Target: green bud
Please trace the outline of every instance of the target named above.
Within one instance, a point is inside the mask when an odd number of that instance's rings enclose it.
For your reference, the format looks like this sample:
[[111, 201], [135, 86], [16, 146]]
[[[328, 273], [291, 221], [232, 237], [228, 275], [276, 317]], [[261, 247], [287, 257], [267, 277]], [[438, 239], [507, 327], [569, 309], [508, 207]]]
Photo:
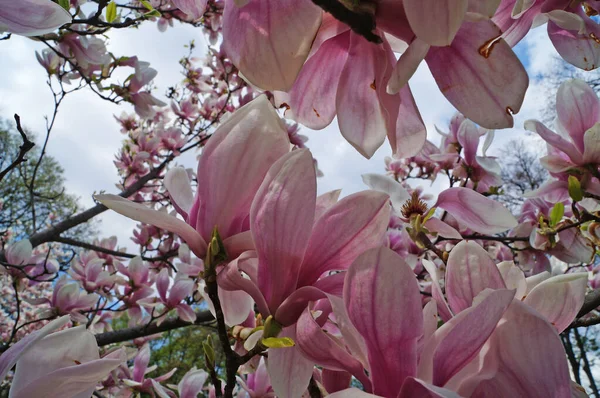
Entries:
[[116, 20], [117, 16], [117, 6], [115, 2], [111, 1], [108, 5], [106, 9], [106, 22], [111, 23]]
[[295, 342], [291, 338], [287, 337], [270, 337], [262, 340], [262, 344], [266, 347], [271, 348], [286, 348], [295, 346]]
[[273, 317], [271, 314], [266, 320], [264, 324], [264, 328], [263, 337], [265, 339], [278, 336], [281, 331], [283, 328]]
[[574, 202], [578, 202], [582, 200], [583, 198], [583, 191], [582, 191], [580, 182], [576, 177], [572, 175], [568, 177], [568, 189], [569, 195]]
[[560, 202], [554, 205], [550, 213], [550, 217], [549, 224], [550, 222], [550, 227], [555, 227], [562, 219], [564, 215], [564, 203]]
[[69, 0], [58, 0], [58, 4], [63, 8], [68, 11], [69, 11], [70, 7], [70, 3]]
[[206, 341], [202, 342], [203, 349], [205, 356], [206, 363], [209, 368], [214, 368], [215, 364], [215, 354], [212, 342], [212, 338], [211, 335], [207, 335]]

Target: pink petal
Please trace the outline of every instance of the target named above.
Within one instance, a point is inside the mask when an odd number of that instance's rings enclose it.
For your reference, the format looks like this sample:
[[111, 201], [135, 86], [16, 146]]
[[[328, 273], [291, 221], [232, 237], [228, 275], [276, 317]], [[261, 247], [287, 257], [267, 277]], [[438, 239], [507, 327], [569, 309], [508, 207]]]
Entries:
[[156, 279], [156, 288], [160, 298], [165, 304], [167, 301], [168, 289], [170, 285], [170, 279], [167, 268], [163, 268], [159, 274]]
[[580, 6], [575, 6], [577, 15], [582, 19], [585, 26], [583, 30], [571, 29], [567, 27], [562, 27], [554, 21], [550, 20], [548, 23], [548, 35], [554, 46], [557, 51], [564, 60], [581, 69], [588, 71], [596, 69], [600, 66], [600, 45], [599, 41], [600, 33], [600, 28], [597, 22], [588, 17]]
[[505, 284], [499, 271], [496, 265], [486, 250], [476, 243], [472, 241], [461, 241], [451, 251], [447, 262], [446, 279], [446, 290], [450, 307], [456, 313], [457, 313], [471, 306], [474, 298], [481, 292], [487, 288], [494, 289], [502, 289], [506, 288]]
[[341, 74], [336, 99], [336, 105], [339, 128], [345, 139], [366, 158], [370, 158], [383, 143], [385, 139], [387, 128], [386, 115], [379, 98], [378, 88], [385, 88], [383, 79], [388, 62], [386, 51], [380, 46], [369, 42], [357, 34], [351, 33], [350, 44], [348, 51], [348, 58]]
[[485, 234], [493, 234], [503, 232], [518, 225], [517, 221], [508, 210], [503, 205], [476, 192], [466, 188], [455, 187], [444, 190], [439, 196], [435, 206], [444, 209], [461, 223], [473, 231]]
[[189, 305], [185, 304], [180, 304], [176, 307], [176, 311], [179, 318], [185, 322], [194, 323], [196, 319], [196, 314], [192, 308]]
[[442, 386], [474, 358], [492, 333], [501, 317], [513, 300], [514, 291], [508, 290], [489, 290], [482, 294], [479, 303], [463, 311], [440, 327], [426, 343], [419, 362], [418, 377], [425, 381], [429, 381], [438, 386]]
[[[577, 79], [571, 79], [561, 84], [557, 93], [556, 102], [556, 109], [560, 125], [564, 126], [576, 147], [580, 153], [584, 153], [584, 135], [586, 131], [593, 127], [596, 123], [600, 121], [600, 102], [594, 90], [588, 86], [585, 82]], [[570, 154], [557, 145], [556, 148], [570, 155]], [[577, 161], [578, 159], [572, 157], [572, 160]]]
[[204, 385], [209, 376], [207, 372], [201, 369], [199, 371], [192, 367], [192, 370], [188, 371], [184, 376], [178, 386], [178, 390], [180, 394], [180, 398], [197, 398], [198, 394], [202, 391]]
[[417, 155], [421, 150], [425, 144], [427, 136], [427, 132], [411, 91], [408, 83], [399, 91], [400, 99], [400, 105], [395, 127], [395, 132], [388, 132], [388, 138], [392, 147], [395, 156], [399, 158], [411, 157]]
[[516, 266], [514, 262], [510, 261], [504, 261], [498, 264], [498, 268], [503, 279], [507, 289], [516, 289], [515, 298], [521, 300], [525, 295], [527, 291], [527, 284], [526, 279], [523, 272], [520, 268]]
[[277, 310], [274, 317], [282, 326], [289, 326], [294, 324], [307, 306], [309, 302], [316, 301], [327, 297], [326, 293], [312, 286], [305, 286], [296, 290], [288, 297], [284, 300]]
[[365, 339], [368, 351], [370, 374], [375, 394], [385, 396], [396, 396], [401, 388], [397, 381], [416, 374], [417, 360], [417, 341], [422, 332], [423, 320], [419, 289], [413, 270], [391, 249], [381, 248], [368, 250], [356, 259], [348, 271], [344, 288], [344, 298], [350, 319], [356, 328]]
[[33, 248], [31, 242], [27, 239], [23, 239], [13, 243], [8, 246], [5, 253], [6, 261], [11, 265], [24, 265], [28, 264], [32, 256], [33, 252]]
[[161, 228], [177, 234], [187, 243], [192, 251], [200, 258], [204, 256], [206, 248], [206, 244], [203, 238], [198, 234], [194, 228], [182, 221], [164, 212], [153, 210], [141, 204], [135, 203], [116, 195], [105, 194], [94, 195], [94, 198], [109, 208], [131, 219]]
[[469, 3], [468, 12], [472, 13], [476, 13], [492, 18], [496, 12], [502, 0], [470, 0]]
[[254, 243], [252, 237], [251, 231], [244, 231], [244, 232], [231, 236], [223, 240], [223, 244], [225, 248], [227, 255], [231, 258], [235, 258], [247, 251], [251, 251], [255, 250]]
[[310, 57], [300, 72], [290, 92], [289, 104], [295, 120], [309, 128], [318, 130], [330, 125], [336, 113], [336, 95], [338, 87], [339, 77], [347, 59], [350, 33], [346, 32], [324, 42], [316, 53]]
[[405, 86], [416, 71], [421, 62], [423, 61], [429, 50], [430, 46], [422, 40], [417, 37], [410, 44], [405, 52], [400, 57], [395, 65], [386, 90], [390, 94], [396, 94]]
[[186, 14], [194, 19], [198, 19], [202, 17], [205, 11], [207, 6], [208, 0], [173, 0], [173, 5], [178, 8]]
[[432, 281], [432, 298], [436, 301], [438, 312], [442, 320], [445, 322], [453, 317], [452, 311], [450, 309], [441, 289], [440, 282], [439, 284], [438, 269], [434, 263], [426, 259], [422, 259], [422, 263], [424, 267], [429, 274]]
[[332, 393], [340, 391], [347, 389], [350, 385], [352, 375], [345, 371], [336, 371], [327, 369], [323, 369], [321, 373], [322, 383], [328, 393]]
[[370, 188], [375, 191], [383, 192], [389, 196], [392, 205], [395, 211], [399, 213], [403, 205], [410, 197], [410, 195], [406, 189], [397, 181], [391, 177], [379, 174], [364, 174], [361, 176], [364, 183]]
[[241, 291], [227, 291], [223, 289], [219, 289], [219, 297], [223, 311], [226, 324], [232, 326], [241, 324], [248, 318], [248, 314], [252, 311], [254, 302], [247, 292]]
[[381, 245], [389, 222], [390, 212], [387, 195], [372, 191], [364, 191], [349, 196], [341, 200], [330, 208], [315, 224], [305, 256], [299, 278], [299, 286], [311, 285], [326, 271], [347, 269], [357, 256], [368, 249]]
[[231, 0], [226, 0], [223, 15], [223, 42], [224, 50], [246, 79], [263, 90], [277, 90], [286, 91], [290, 89], [310, 51], [311, 46], [321, 22], [322, 10], [309, 0], [284, 0], [272, 1], [252, 0], [240, 8]]
[[437, 233], [440, 236], [451, 239], [455, 239], [462, 240], [462, 235], [458, 231], [446, 223], [436, 218], [431, 218], [425, 222], [424, 226], [431, 232]]
[[314, 219], [316, 196], [316, 177], [312, 156], [308, 150], [302, 149], [291, 152], [284, 156], [273, 165], [256, 195], [250, 212], [251, 229], [259, 260], [258, 271], [258, 285], [268, 304], [273, 313], [282, 301], [295, 290], [303, 259], [310, 237]]
[[315, 221], [316, 221], [330, 208], [338, 202], [339, 197], [341, 193], [341, 190], [334, 190], [318, 196], [316, 200]]
[[57, 4], [49, 0], [0, 0], [0, 31], [4, 31], [25, 36], [36, 36], [52, 32], [61, 26], [71, 22], [72, 18], [67, 11]]
[[466, 13], [469, 1], [465, 0], [403, 0], [403, 3], [407, 18], [413, 31], [418, 38], [433, 46], [447, 46], [451, 44], [458, 31], [461, 26]]
[[498, 325], [486, 346], [488, 347], [479, 371], [474, 377], [462, 384], [459, 393], [463, 396], [531, 397], [571, 397], [569, 370], [564, 349], [556, 331], [551, 325], [522, 303], [514, 301]]
[[566, 329], [574, 320], [581, 307], [583, 304], [587, 287], [587, 273], [577, 273], [571, 274], [559, 275], [548, 279], [534, 287], [527, 295], [524, 302], [533, 308], [553, 325], [554, 325], [559, 333]]
[[369, 379], [364, 372], [362, 364], [345, 350], [342, 347], [339, 342], [335, 341], [336, 338], [324, 332], [314, 319], [308, 307], [299, 319], [296, 328], [296, 343], [306, 358], [310, 359], [313, 363], [326, 368], [339, 371], [348, 371], [362, 383], [364, 388], [369, 390], [371, 386]]
[[[266, 365], [274, 392], [277, 396], [282, 397], [298, 398], [303, 396], [308, 387], [312, 374], [314, 366], [313, 362], [303, 356], [299, 347], [295, 346], [290, 348], [269, 349], [269, 353]], [[295, 325], [290, 327], [284, 328], [278, 337], [288, 337], [296, 341]]]
[[169, 193], [173, 206], [177, 209], [178, 213], [187, 218], [188, 215], [192, 207], [194, 200], [189, 178], [187, 171], [182, 167], [175, 167], [168, 171], [164, 178], [164, 183], [165, 187]]
[[432, 47], [425, 59], [441, 91], [456, 108], [469, 119], [482, 126], [489, 129], [513, 127], [513, 119], [512, 115], [520, 110], [528, 84], [528, 77], [524, 68], [507, 43], [500, 39], [501, 32], [490, 20], [480, 20], [476, 22], [464, 22], [453, 43], [448, 47]]
[[247, 221], [253, 199], [267, 172], [274, 162], [289, 151], [290, 144], [285, 126], [273, 107], [263, 94], [232, 114], [215, 132], [204, 148], [199, 162], [197, 175], [199, 183], [197, 194], [199, 205], [196, 215], [191, 211], [191, 222], [205, 239], [209, 240], [214, 227], [218, 227], [220, 235], [224, 239], [248, 229]]
[[3, 381], [10, 369], [16, 364], [20, 357], [24, 355], [37, 344], [36, 343], [46, 336], [67, 324], [69, 321], [69, 316], [63, 316], [50, 322], [42, 328], [27, 335], [0, 355], [0, 381]]
[[185, 279], [177, 279], [169, 291], [168, 305], [174, 307], [187, 297], [193, 293], [195, 286], [195, 282], [189, 278], [185, 277]]
[[583, 157], [583, 162], [586, 163], [596, 164], [600, 163], [600, 121], [586, 131], [584, 135], [584, 143], [585, 149]]
[[590, 263], [592, 262], [595, 251], [591, 243], [580, 231], [575, 228], [570, 228], [559, 233], [559, 238], [558, 243], [555, 247], [548, 251], [548, 253], [569, 264], [584, 263]]
[[329, 398], [378, 398], [379, 396], [372, 394], [367, 393], [357, 388], [351, 388], [337, 392], [328, 395]]
[[474, 165], [476, 162], [476, 158], [479, 141], [481, 135], [479, 130], [475, 124], [469, 120], [465, 120], [460, 126], [458, 132], [457, 138], [459, 143], [463, 148], [463, 155], [466, 165]]
[[[535, 2], [530, 0], [525, 1], [506, 0], [502, 0], [494, 15], [492, 20], [503, 32], [502, 37], [511, 47], [514, 46], [523, 39], [532, 27], [534, 19], [540, 12], [540, 5], [533, 6]], [[521, 8], [517, 7], [521, 4]]]

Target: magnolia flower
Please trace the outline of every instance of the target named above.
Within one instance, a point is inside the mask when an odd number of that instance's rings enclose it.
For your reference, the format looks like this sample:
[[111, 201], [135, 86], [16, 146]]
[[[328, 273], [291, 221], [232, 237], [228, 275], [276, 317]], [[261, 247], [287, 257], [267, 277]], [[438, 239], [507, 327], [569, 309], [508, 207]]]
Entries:
[[[197, 398], [198, 394], [200, 394], [204, 387], [204, 385], [209, 376], [207, 372], [201, 369], [199, 370], [194, 367], [185, 374], [178, 385], [176, 386], [169, 385], [170, 388], [178, 390], [179, 398]], [[151, 379], [155, 391], [160, 398], [171, 398], [172, 394], [159, 384], [156, 379]]]
[[172, 0], [173, 4], [187, 15], [195, 20], [200, 19], [203, 15], [205, 11], [207, 6], [208, 0]]
[[[568, 365], [559, 335], [549, 323], [514, 297], [515, 291], [504, 289], [483, 291], [471, 306], [466, 308], [438, 329], [435, 302], [430, 302], [423, 309], [418, 284], [410, 267], [397, 255], [387, 248], [377, 248], [363, 253], [348, 269], [342, 299], [329, 296], [330, 307], [318, 306], [321, 310], [314, 314], [308, 309], [302, 314], [297, 326], [296, 341], [306, 357], [324, 368], [349, 372], [361, 382], [366, 392], [349, 389], [330, 395], [334, 397], [411, 397], [424, 396], [447, 397], [470, 396], [551, 396], [570, 397], [570, 382]], [[333, 310], [337, 326], [325, 333], [322, 329]]]
[[97, 293], [88, 294], [80, 290], [80, 285], [75, 281], [68, 281], [64, 274], [55, 284], [51, 299], [44, 298], [35, 300], [31, 300], [32, 304], [50, 304], [50, 309], [43, 309], [40, 313], [41, 316], [63, 315], [70, 315], [73, 320], [82, 323], [87, 323], [88, 319], [78, 311], [90, 309], [95, 305], [99, 297]]
[[159, 383], [168, 380], [175, 372], [178, 368], [175, 368], [163, 375], [152, 378], [146, 378], [146, 374], [150, 373], [156, 369], [156, 365], [149, 367], [150, 357], [150, 346], [146, 343], [138, 352], [134, 360], [133, 369], [127, 369], [126, 373], [123, 377], [123, 382], [126, 387], [121, 390], [119, 396], [125, 398], [129, 397], [135, 393], [145, 393], [154, 395], [153, 392], [156, 391], [160, 397], [164, 396], [159, 394], [164, 390]]
[[66, 10], [56, 3], [49, 0], [0, 0], [0, 33], [1, 31], [27, 36], [33, 36], [42, 35], [53, 31], [65, 24], [70, 23], [72, 19], [70, 14]]
[[82, 326], [71, 328], [58, 332], [52, 333], [66, 324], [70, 319], [66, 316], [51, 322], [40, 330], [32, 333], [13, 346], [0, 357], [0, 379], [3, 379], [12, 366], [16, 363], [16, 367], [11, 386], [9, 397], [14, 398], [43, 397], [54, 398], [67, 397], [90, 397], [95, 390], [96, 384], [108, 376], [110, 372], [126, 360], [125, 351], [120, 349], [100, 358], [95, 337]]
[[186, 277], [176, 278], [172, 287], [168, 271], [165, 267], [158, 275], [156, 279], [156, 289], [160, 297], [151, 299], [148, 298], [139, 300], [139, 304], [149, 308], [153, 308], [161, 304], [165, 307], [164, 313], [162, 313], [158, 324], [162, 323], [165, 319], [167, 312], [173, 309], [177, 311], [177, 315], [183, 320], [192, 323], [196, 320], [196, 315], [191, 306], [181, 301], [187, 297], [192, 295], [195, 289], [194, 281]]
[[586, 70], [592, 70], [600, 66], [600, 26], [596, 19], [589, 18], [600, 11], [597, 0], [556, 0], [552, 1], [536, 0], [502, 0], [492, 20], [502, 29], [504, 39], [512, 46], [516, 45], [531, 29], [547, 22], [548, 35], [555, 48], [564, 60], [579, 68]]
[[511, 262], [502, 262], [497, 266], [487, 252], [480, 246], [474, 242], [462, 241], [454, 247], [449, 256], [446, 267], [445, 285], [447, 301], [442, 294], [438, 281], [436, 266], [427, 260], [423, 263], [433, 279], [432, 294], [438, 305], [438, 310], [443, 320], [447, 321], [454, 314], [458, 314], [472, 305], [476, 296], [486, 289], [515, 289], [515, 298], [522, 301], [551, 323], [560, 333], [574, 320], [583, 303], [587, 287], [587, 273], [579, 273], [560, 275], [552, 277], [546, 272], [526, 279], [522, 271]]
[[[458, 110], [475, 122], [487, 128], [512, 127], [513, 115], [520, 109], [528, 83], [526, 71], [508, 45], [499, 38], [501, 30], [489, 20], [498, 5], [498, 1], [446, 0], [442, 2], [414, 0], [369, 2], [378, 29], [374, 32], [384, 41], [381, 45], [368, 42], [345, 25], [325, 15], [310, 1], [250, 1], [239, 4], [233, 0], [227, 0], [224, 12], [224, 48], [244, 76], [252, 83], [264, 89], [288, 91], [290, 97], [283, 100], [291, 109], [292, 118], [312, 128], [325, 128], [337, 114], [340, 129], [345, 138], [365, 156], [369, 158], [383, 142], [386, 132], [395, 152], [404, 157], [416, 154], [425, 142], [426, 134], [411, 93], [406, 84], [422, 60], [426, 61], [442, 92]], [[397, 63], [393, 52], [404, 52]], [[320, 30], [315, 30], [322, 18]]]

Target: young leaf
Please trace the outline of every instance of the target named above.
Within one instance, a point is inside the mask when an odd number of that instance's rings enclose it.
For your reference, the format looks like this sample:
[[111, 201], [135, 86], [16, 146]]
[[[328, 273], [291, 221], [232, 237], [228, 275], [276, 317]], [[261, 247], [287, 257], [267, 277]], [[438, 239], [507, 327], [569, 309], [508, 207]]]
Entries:
[[568, 177], [568, 191], [571, 198], [574, 202], [578, 202], [582, 200], [583, 198], [583, 191], [582, 191], [580, 182], [576, 177], [572, 175]]
[[108, 5], [106, 9], [106, 20], [108, 23], [112, 23], [117, 17], [117, 6], [115, 2], [111, 1]]
[[68, 11], [70, 8], [70, 4], [69, 0], [58, 0], [59, 5], [63, 8]]
[[561, 202], [557, 202], [553, 207], [550, 213], [550, 227], [554, 227], [555, 226], [559, 223], [562, 218], [564, 214], [564, 204]]
[[263, 339], [262, 342], [263, 345], [269, 348], [284, 348], [291, 347], [295, 346], [295, 343], [291, 338], [287, 337], [268, 337], [270, 338]]

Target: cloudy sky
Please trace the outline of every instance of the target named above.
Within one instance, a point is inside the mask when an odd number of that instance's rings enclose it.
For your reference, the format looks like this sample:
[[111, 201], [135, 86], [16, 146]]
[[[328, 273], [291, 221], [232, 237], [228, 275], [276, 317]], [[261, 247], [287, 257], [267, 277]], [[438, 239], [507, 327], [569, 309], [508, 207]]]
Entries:
[[[118, 179], [113, 160], [123, 138], [113, 117], [124, 111], [133, 112], [129, 104], [118, 106], [100, 99], [90, 92], [84, 91], [68, 95], [62, 106], [48, 146], [48, 153], [56, 158], [65, 169], [67, 191], [80, 197], [80, 204], [86, 208], [93, 205], [92, 194], [102, 190], [113, 193], [119, 192], [115, 185]], [[0, 117], [12, 119], [12, 114], [19, 113], [25, 126], [41, 135], [45, 130], [45, 116], [52, 112], [52, 96], [46, 84], [45, 70], [36, 62], [35, 51], [43, 49], [43, 44], [22, 37], [14, 36], [9, 40], [0, 43]], [[183, 45], [194, 39], [198, 45], [205, 42], [201, 30], [179, 25], [161, 34], [153, 23], [147, 23], [139, 29], [126, 29], [110, 33], [108, 49], [116, 55], [136, 55], [142, 60], [147, 61], [160, 72], [155, 80], [157, 97], [169, 86], [181, 81], [179, 59], [187, 52]], [[365, 159], [343, 140], [334, 121], [331, 126], [321, 131], [303, 131], [309, 138], [308, 144], [325, 175], [319, 182], [319, 192], [342, 188], [344, 195], [364, 189], [359, 175], [368, 172], [383, 173], [383, 159], [392, 153], [386, 142], [370, 160]], [[532, 142], [536, 140], [521, 128], [525, 120], [539, 117], [549, 92], [537, 78], [557, 57], [543, 26], [534, 30], [515, 50], [526, 66], [531, 78], [531, 84], [521, 111], [516, 117], [516, 128], [497, 132], [492, 154], [513, 138], [522, 137]], [[455, 111], [439, 91], [424, 62], [410, 82], [418, 105], [428, 129], [429, 139], [436, 143], [440, 142], [433, 125], [444, 130]], [[104, 236], [117, 235], [121, 245], [133, 248], [128, 242], [135, 223], [108, 211], [102, 215], [101, 231]], [[183, 164], [191, 168], [195, 161], [193, 155], [179, 160]], [[434, 191], [441, 187], [437, 184], [427, 189]], [[200, 47], [196, 54], [202, 56]]]

